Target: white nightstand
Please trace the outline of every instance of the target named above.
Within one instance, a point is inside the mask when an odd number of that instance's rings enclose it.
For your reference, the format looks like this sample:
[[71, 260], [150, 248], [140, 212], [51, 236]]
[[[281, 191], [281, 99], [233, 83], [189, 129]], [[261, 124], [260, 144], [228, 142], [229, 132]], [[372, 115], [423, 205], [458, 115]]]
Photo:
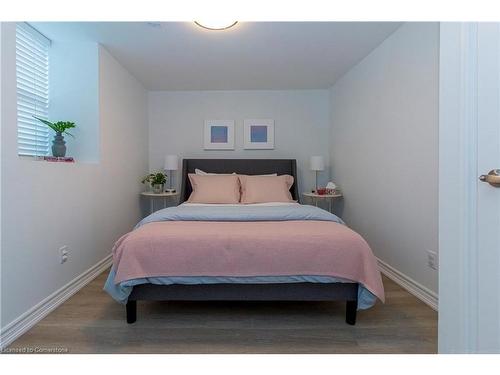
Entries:
[[[155, 193], [148, 191], [140, 193], [142, 197], [143, 196], [150, 200], [150, 213], [154, 213], [154, 204], [155, 200], [162, 199], [163, 199], [165, 209], [168, 205], [168, 200], [172, 198], [174, 198], [174, 199], [179, 197], [180, 193], [176, 192], [172, 193], [168, 192], [159, 193]], [[177, 200], [176, 199], [175, 204], [177, 204]]]
[[304, 192], [301, 196], [305, 197], [311, 201], [312, 201], [315, 206], [318, 207], [318, 201], [323, 200], [327, 200], [329, 204], [329, 212], [332, 212], [333, 202], [335, 199], [339, 199], [343, 197], [343, 195], [339, 192], [332, 194], [325, 194], [321, 195], [316, 193], [308, 192]]

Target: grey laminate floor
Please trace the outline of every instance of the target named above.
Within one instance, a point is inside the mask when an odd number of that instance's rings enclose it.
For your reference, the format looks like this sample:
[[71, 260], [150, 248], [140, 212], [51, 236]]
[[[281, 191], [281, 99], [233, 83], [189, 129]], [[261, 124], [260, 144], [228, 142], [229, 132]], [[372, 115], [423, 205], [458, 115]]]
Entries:
[[132, 325], [126, 324], [123, 306], [113, 301], [102, 289], [107, 272], [101, 275], [14, 342], [10, 347], [66, 347], [70, 353], [435, 353], [437, 349], [437, 313], [385, 277], [386, 305], [379, 303], [371, 309], [359, 312], [357, 324], [352, 327], [344, 323], [344, 304], [331, 302], [138, 302], [138, 321]]

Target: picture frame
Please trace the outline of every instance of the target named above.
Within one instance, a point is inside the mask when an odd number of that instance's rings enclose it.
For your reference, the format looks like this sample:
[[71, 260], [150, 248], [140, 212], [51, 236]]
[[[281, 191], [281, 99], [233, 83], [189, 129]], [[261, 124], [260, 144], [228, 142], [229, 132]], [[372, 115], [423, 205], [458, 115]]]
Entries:
[[204, 150], [234, 150], [234, 141], [235, 137], [234, 132], [235, 124], [234, 120], [205, 120], [204, 127]]
[[274, 120], [270, 119], [245, 119], [244, 122], [244, 149], [254, 149], [258, 150], [267, 149], [274, 149]]

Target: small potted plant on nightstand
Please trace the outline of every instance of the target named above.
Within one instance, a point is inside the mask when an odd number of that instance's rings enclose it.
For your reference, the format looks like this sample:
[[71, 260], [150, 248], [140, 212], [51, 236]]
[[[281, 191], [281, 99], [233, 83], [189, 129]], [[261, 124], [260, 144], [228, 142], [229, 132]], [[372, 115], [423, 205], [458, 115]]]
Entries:
[[162, 172], [153, 172], [155, 173], [151, 173], [143, 178], [142, 183], [149, 183], [154, 193], [159, 194], [163, 192], [164, 190], [164, 184], [165, 184], [167, 180], [167, 176]]

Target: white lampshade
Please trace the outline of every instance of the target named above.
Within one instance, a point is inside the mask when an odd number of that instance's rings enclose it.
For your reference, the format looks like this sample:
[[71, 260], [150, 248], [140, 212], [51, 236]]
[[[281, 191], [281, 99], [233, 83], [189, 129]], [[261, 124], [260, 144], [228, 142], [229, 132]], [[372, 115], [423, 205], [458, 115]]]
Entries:
[[170, 171], [174, 170], [178, 170], [178, 156], [176, 155], [167, 155], [165, 158], [164, 166], [164, 170]]
[[310, 159], [310, 170], [317, 171], [323, 171], [325, 167], [324, 162], [324, 158], [321, 156], [312, 156]]

